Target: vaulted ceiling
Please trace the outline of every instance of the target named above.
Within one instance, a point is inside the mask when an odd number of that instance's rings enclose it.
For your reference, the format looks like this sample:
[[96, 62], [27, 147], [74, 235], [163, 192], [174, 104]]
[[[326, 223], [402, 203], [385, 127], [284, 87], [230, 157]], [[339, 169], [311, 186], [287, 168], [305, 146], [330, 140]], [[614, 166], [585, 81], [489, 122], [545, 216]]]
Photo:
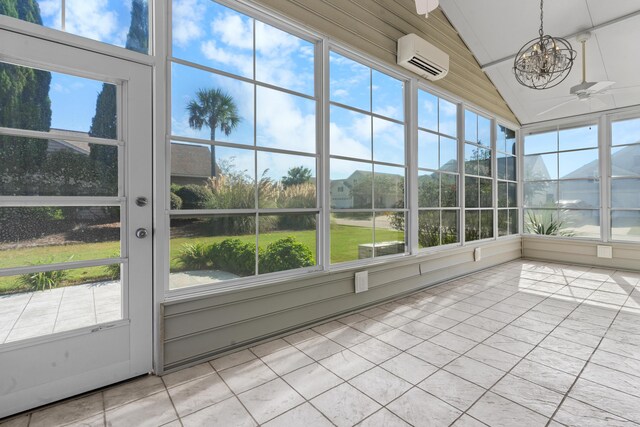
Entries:
[[[519, 120], [524, 124], [640, 104], [640, 0], [577, 0], [547, 1], [544, 5], [544, 33], [557, 37], [566, 37], [578, 53], [575, 65], [566, 80], [554, 88], [543, 90], [529, 89], [517, 83], [512, 71], [514, 57], [523, 44], [537, 36], [539, 26], [540, 2], [535, 0], [441, 0], [441, 7]], [[581, 82], [581, 60], [580, 44], [575, 36], [582, 31], [590, 31], [592, 35], [586, 45], [587, 81], [601, 81], [606, 80], [615, 82], [608, 94], [597, 97], [599, 101], [575, 101], [545, 114], [540, 113], [562, 102], [572, 99], [569, 95], [570, 88]]]

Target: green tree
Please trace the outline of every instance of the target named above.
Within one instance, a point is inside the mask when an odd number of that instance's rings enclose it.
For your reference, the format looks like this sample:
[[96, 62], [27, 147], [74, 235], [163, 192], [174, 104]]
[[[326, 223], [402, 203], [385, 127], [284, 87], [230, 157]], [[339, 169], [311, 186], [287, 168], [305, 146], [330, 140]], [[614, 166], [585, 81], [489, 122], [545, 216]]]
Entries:
[[[0, 127], [7, 127], [40, 131], [49, 131], [51, 124], [51, 105], [49, 94], [51, 76], [49, 72], [10, 64], [0, 63]], [[47, 140], [4, 136], [0, 138], [0, 172], [13, 175], [32, 172], [46, 160]], [[39, 7], [35, 0], [0, 0], [0, 14], [9, 16], [38, 24], [42, 24]]]
[[297, 166], [289, 169], [286, 176], [282, 177], [281, 181], [283, 186], [286, 188], [293, 186], [311, 182], [312, 178], [312, 172], [309, 168], [302, 166]]
[[[239, 115], [237, 106], [232, 96], [226, 93], [217, 87], [216, 89], [199, 89], [196, 93], [196, 99], [189, 102], [186, 109], [189, 113], [189, 124], [192, 129], [200, 130], [205, 126], [210, 129], [210, 140], [214, 141], [217, 128], [227, 136], [239, 125], [241, 118]], [[216, 177], [216, 163], [215, 148], [212, 144], [211, 149], [211, 175]]]
[[5, 15], [41, 25], [43, 25], [37, 0], [0, 0], [0, 15]]
[[[96, 103], [96, 112], [93, 118], [89, 133], [90, 136], [109, 139], [114, 139], [118, 138], [117, 97], [116, 86], [109, 83], [104, 83], [101, 91], [98, 95]], [[131, 15], [131, 22], [125, 47], [130, 50], [142, 53], [148, 53], [148, 9], [147, 2], [143, 0], [132, 0]], [[92, 161], [101, 163], [100, 169], [104, 174], [98, 179], [105, 184], [117, 186], [117, 176], [118, 170], [117, 151], [110, 146], [91, 144], [90, 150], [90, 157]]]
[[149, 14], [147, 1], [143, 0], [132, 0], [131, 15], [131, 23], [127, 37], [126, 48], [130, 50], [146, 54], [148, 53], [148, 43], [149, 39], [148, 22]]

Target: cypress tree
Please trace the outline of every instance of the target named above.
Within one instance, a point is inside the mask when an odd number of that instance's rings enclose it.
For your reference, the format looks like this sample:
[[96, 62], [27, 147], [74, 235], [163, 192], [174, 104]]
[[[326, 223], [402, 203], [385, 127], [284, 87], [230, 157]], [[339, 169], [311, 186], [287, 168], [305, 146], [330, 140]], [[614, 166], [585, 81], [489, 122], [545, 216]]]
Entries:
[[[42, 131], [49, 131], [51, 124], [51, 102], [49, 96], [51, 77], [50, 72], [4, 63], [0, 63], [0, 126], [14, 128]], [[0, 172], [12, 175], [34, 171], [39, 166], [46, 160], [47, 141], [33, 138], [22, 138], [3, 136], [0, 139]], [[0, 0], [0, 14], [9, 16], [38, 24], [42, 24], [39, 7], [36, 0]]]
[[[117, 104], [116, 85], [105, 83], [97, 98], [95, 116], [93, 117], [89, 135], [95, 137], [117, 139]], [[131, 22], [125, 47], [130, 50], [148, 54], [148, 8], [146, 0], [132, 0], [131, 15]], [[105, 182], [117, 185], [117, 154], [113, 147], [91, 144], [91, 151], [90, 156], [93, 161], [101, 163], [101, 168], [105, 174]]]
[[[118, 128], [117, 105], [116, 86], [109, 83], [104, 83], [96, 101], [96, 113], [92, 120], [89, 135], [100, 138], [116, 139], [118, 135]], [[149, 39], [149, 14], [146, 0], [132, 0], [131, 7], [131, 23], [125, 47], [130, 50], [143, 53], [148, 53]], [[94, 162], [101, 163], [98, 169], [103, 171], [103, 180], [105, 184], [117, 186], [118, 163], [117, 151], [113, 147], [95, 144], [91, 144], [91, 158]]]

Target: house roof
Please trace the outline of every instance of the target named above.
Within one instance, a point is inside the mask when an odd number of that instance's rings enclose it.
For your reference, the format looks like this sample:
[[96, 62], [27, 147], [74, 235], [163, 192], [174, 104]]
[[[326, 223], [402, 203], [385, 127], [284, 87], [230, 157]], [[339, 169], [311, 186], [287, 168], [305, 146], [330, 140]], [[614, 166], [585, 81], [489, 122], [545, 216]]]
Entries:
[[202, 178], [207, 178], [211, 176], [211, 152], [207, 146], [179, 143], [171, 142], [171, 175], [178, 176]]

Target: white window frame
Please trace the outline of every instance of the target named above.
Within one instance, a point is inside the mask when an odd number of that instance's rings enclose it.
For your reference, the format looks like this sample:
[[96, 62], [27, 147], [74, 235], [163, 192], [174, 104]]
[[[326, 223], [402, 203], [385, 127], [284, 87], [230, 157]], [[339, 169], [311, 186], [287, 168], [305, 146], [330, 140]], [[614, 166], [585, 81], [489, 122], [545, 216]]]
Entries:
[[[605, 138], [603, 134], [607, 129], [605, 122], [604, 124], [605, 114], [601, 113], [577, 118], [568, 118], [545, 122], [534, 125], [526, 126], [521, 129], [521, 140], [518, 146], [520, 150], [521, 168], [522, 173], [520, 177], [522, 199], [520, 219], [522, 236], [544, 239], [573, 240], [576, 241], [595, 241], [599, 242], [606, 241], [604, 236], [608, 235], [608, 227], [604, 222], [603, 213], [607, 208], [608, 202], [604, 201], [603, 185], [606, 164], [603, 158], [603, 144], [606, 148]], [[524, 196], [525, 173], [524, 168], [525, 148], [525, 140], [528, 135], [554, 132], [558, 135], [560, 131], [576, 128], [585, 127], [587, 126], [598, 126], [598, 143], [596, 147], [565, 150], [558, 150], [541, 153], [544, 154], [560, 153], [582, 151], [590, 149], [598, 149], [598, 163], [600, 195], [599, 208], [583, 209], [581, 210], [599, 211], [600, 237], [595, 237], [563, 236], [541, 235], [526, 233], [525, 215]], [[559, 185], [563, 180], [558, 176], [554, 181]], [[558, 213], [561, 209], [557, 206], [554, 211]], [[580, 181], [587, 179], [574, 179]], [[528, 209], [538, 209], [529, 207]]]
[[[491, 177], [485, 177], [478, 175], [468, 175], [478, 179], [491, 180], [492, 192], [492, 207], [485, 207], [469, 208], [470, 211], [477, 211], [481, 215], [482, 211], [493, 210], [492, 233], [492, 237], [482, 238], [467, 242], [466, 237], [466, 213], [467, 211], [465, 190], [463, 188], [461, 201], [462, 213], [462, 223], [465, 228], [461, 230], [462, 235], [461, 239], [464, 247], [468, 244], [474, 245], [497, 240], [497, 178], [496, 167], [497, 165], [495, 152], [496, 144], [496, 120], [495, 116], [479, 109], [472, 105], [463, 103], [459, 118], [461, 122], [460, 125], [462, 131], [461, 142], [459, 149], [459, 154], [462, 160], [460, 165], [461, 187], [466, 188], [465, 153], [466, 144], [481, 147], [490, 148]], [[468, 143], [465, 135], [466, 123], [466, 116], [465, 111], [469, 111], [490, 121], [490, 143], [488, 147], [471, 142]]]
[[[496, 193], [498, 188], [498, 183], [503, 182], [512, 183], [516, 182], [516, 207], [500, 208], [498, 204], [498, 194], [496, 194], [495, 201], [496, 214], [495, 225], [496, 238], [501, 240], [522, 234], [521, 222], [522, 210], [521, 193], [522, 181], [520, 161], [522, 157], [519, 140], [520, 131], [496, 117], [494, 125], [494, 130], [496, 133], [495, 141], [496, 173]], [[497, 153], [505, 153], [502, 151], [497, 149], [497, 130], [498, 126], [502, 126], [516, 132], [514, 142], [516, 150], [515, 159], [516, 175], [516, 181], [504, 180], [498, 178]], [[500, 210], [518, 210], [517, 232], [513, 234], [509, 234], [504, 236], [499, 235], [498, 215]]]
[[640, 209], [635, 208], [619, 209], [613, 208], [612, 204], [613, 190], [612, 185], [613, 183], [611, 163], [611, 151], [613, 147], [613, 143], [612, 126], [614, 122], [637, 119], [640, 120], [640, 108], [632, 108], [625, 111], [617, 112], [604, 116], [602, 121], [606, 124], [603, 134], [605, 143], [601, 150], [603, 160], [602, 164], [603, 172], [603, 177], [601, 185], [601, 197], [607, 203], [603, 207], [601, 214], [602, 220], [605, 225], [603, 235], [603, 242], [609, 242], [626, 245], [637, 245], [640, 241], [640, 237], [636, 240], [628, 240], [614, 239], [612, 232], [612, 212], [618, 210], [626, 210], [638, 212], [640, 213]]
[[[464, 114], [460, 112], [464, 110], [463, 102], [447, 94], [426, 85], [420, 81], [414, 95], [416, 99], [415, 112], [415, 117], [412, 128], [415, 128], [416, 135], [415, 140], [415, 154], [412, 161], [415, 171], [415, 202], [411, 205], [415, 208], [416, 214], [415, 233], [416, 247], [414, 253], [427, 254], [439, 251], [463, 246], [464, 242], [464, 230], [462, 229], [464, 212], [463, 176], [464, 166], [464, 157], [460, 157], [460, 151], [461, 144], [464, 144]], [[446, 208], [420, 208], [418, 195], [419, 191], [418, 179], [420, 170], [425, 170], [424, 168], [420, 168], [418, 163], [419, 149], [419, 132], [428, 130], [422, 130], [419, 125], [419, 114], [417, 102], [419, 98], [419, 90], [442, 99], [455, 105], [456, 107], [456, 137], [452, 138], [448, 135], [439, 132], [431, 131], [435, 135], [448, 137], [456, 140], [457, 148], [457, 165], [458, 167], [456, 175], [457, 183], [457, 203], [456, 207]], [[428, 211], [458, 210], [458, 242], [454, 243], [423, 248], [419, 248], [418, 238], [419, 214], [421, 210]]]
[[[324, 58], [326, 63], [325, 84], [326, 90], [324, 99], [325, 107], [325, 138], [322, 157], [327, 169], [323, 180], [326, 188], [324, 209], [325, 223], [325, 257], [324, 262], [325, 270], [332, 271], [379, 263], [411, 255], [414, 244], [411, 238], [413, 228], [410, 219], [410, 194], [413, 186], [410, 181], [411, 167], [410, 144], [410, 96], [411, 82], [409, 78], [393, 69], [377, 62], [369, 57], [356, 52], [342, 44], [332, 40], [328, 44], [327, 54]], [[384, 166], [397, 167], [405, 167], [404, 208], [398, 209], [390, 209], [374, 208], [372, 203], [372, 208], [364, 209], [352, 209], [351, 211], [371, 212], [375, 231], [375, 218], [377, 212], [392, 210], [405, 212], [405, 252], [401, 253], [375, 257], [375, 249], [373, 258], [343, 262], [332, 264], [330, 258], [330, 218], [332, 210], [330, 204], [330, 162], [331, 158]], [[405, 158], [404, 165], [374, 161], [372, 151], [372, 159], [368, 160], [346, 157], [338, 155], [330, 155], [330, 106], [335, 105], [340, 108], [379, 118], [397, 123], [401, 121], [370, 112], [366, 113], [357, 108], [331, 101], [330, 94], [330, 52], [334, 52], [369, 68], [399, 80], [403, 82], [403, 118], [405, 150]]]

